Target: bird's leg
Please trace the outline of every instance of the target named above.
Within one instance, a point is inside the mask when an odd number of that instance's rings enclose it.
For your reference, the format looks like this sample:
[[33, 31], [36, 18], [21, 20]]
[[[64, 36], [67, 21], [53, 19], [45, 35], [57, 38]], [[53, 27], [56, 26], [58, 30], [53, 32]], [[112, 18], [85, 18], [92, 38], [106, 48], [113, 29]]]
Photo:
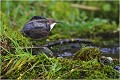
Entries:
[[[44, 47], [44, 46], [39, 47], [40, 45], [38, 43], [35, 42], [38, 41], [39, 42], [38, 38], [37, 40], [34, 39], [31, 39], [31, 44], [32, 44], [33, 49], [35, 47], [37, 49], [39, 48], [39, 50], [41, 50], [44, 53], [51, 57], [53, 56], [53, 52], [48, 47]], [[38, 48], [37, 47], [38, 47]]]
[[35, 39], [31, 39], [31, 45], [34, 46], [39, 46], [36, 42], [36, 40]]

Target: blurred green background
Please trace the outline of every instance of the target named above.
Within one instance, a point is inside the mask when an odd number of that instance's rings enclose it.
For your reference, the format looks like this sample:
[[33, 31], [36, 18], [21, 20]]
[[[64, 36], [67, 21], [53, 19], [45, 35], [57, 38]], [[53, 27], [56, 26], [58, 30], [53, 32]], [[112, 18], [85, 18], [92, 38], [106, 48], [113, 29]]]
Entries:
[[[119, 2], [117, 1], [101, 1], [97, 0], [93, 1], [90, 0], [86, 1], [63, 1], [60, 0], [56, 1], [2, 1], [1, 4], [1, 10], [0, 15], [1, 13], [2, 24], [1, 24], [3, 28], [1, 28], [1, 32], [5, 31], [7, 35], [15, 39], [21, 39], [25, 37], [21, 36], [20, 38], [20, 36], [16, 38], [17, 35], [20, 35], [20, 31], [28, 20], [34, 16], [42, 16], [48, 18], [53, 18], [58, 21], [60, 21], [63, 23], [61, 24], [55, 25], [55, 26], [50, 35], [48, 38], [51, 40], [55, 40], [67, 38], [78, 38], [76, 37], [82, 38], [86, 38], [96, 40], [104, 40], [113, 39], [112, 42], [118, 41], [118, 35], [119, 27], [118, 29], [119, 19]], [[13, 34], [17, 34], [16, 36]]]

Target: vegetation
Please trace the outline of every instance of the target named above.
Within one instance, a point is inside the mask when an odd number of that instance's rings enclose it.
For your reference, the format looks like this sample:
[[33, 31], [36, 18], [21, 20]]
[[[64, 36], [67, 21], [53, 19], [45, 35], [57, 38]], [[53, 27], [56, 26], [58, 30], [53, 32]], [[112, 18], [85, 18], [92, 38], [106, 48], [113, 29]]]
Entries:
[[[9, 78], [14, 79], [12, 78], [23, 79], [35, 79], [33, 78], [42, 79], [77, 79], [81, 78], [88, 79], [102, 79], [117, 78], [119, 77], [119, 73], [114, 70], [112, 66], [105, 65], [98, 60], [98, 57], [94, 57], [90, 59], [87, 57], [83, 58], [88, 61], [86, 61], [82, 60], [82, 57], [80, 61], [80, 59], [76, 59], [70, 60], [66, 58], [50, 58], [44, 54], [41, 54], [34, 56], [29, 53], [22, 53], [22, 52], [19, 54], [15, 54], [17, 55], [11, 54], [9, 54], [5, 56], [1, 56], [3, 57], [1, 58], [3, 62], [2, 65], [2, 78]], [[84, 48], [80, 51], [84, 52], [85, 49], [87, 49], [88, 53], [94, 55], [90, 48]], [[99, 56], [100, 51], [99, 53], [98, 49], [96, 49], [94, 48], [96, 54], [98, 54], [95, 56]], [[87, 54], [83, 54], [84, 56], [88, 56]]]
[[99, 60], [101, 58], [101, 54], [99, 49], [97, 48], [98, 49], [94, 48], [84, 47], [86, 48], [84, 48], [81, 50], [77, 51], [75, 55], [74, 54], [74, 59], [79, 59], [85, 61], [87, 61], [95, 59]]
[[[56, 41], [60, 39], [75, 38], [86, 38], [91, 40], [96, 44], [100, 46], [105, 46], [103, 45], [112, 46], [117, 45], [119, 40], [118, 37], [119, 28], [118, 25], [118, 10], [119, 2], [117, 1], [99, 1], [95, 0], [97, 1], [72, 1], [68, 2], [58, 1], [1, 1], [0, 18], [0, 32], [1, 32], [0, 36], [1, 42], [0, 40], [1, 46], [1, 62], [0, 60], [1, 68], [1, 74], [0, 78], [5, 79], [108, 79], [112, 79], [119, 78], [119, 74], [115, 69], [114, 71], [113, 66], [118, 65], [119, 65], [118, 61], [113, 64], [115, 65], [104, 65], [104, 64], [100, 62], [98, 58], [101, 58], [101, 53], [98, 48], [84, 48], [76, 53], [73, 57], [73, 59], [61, 58], [57, 58], [53, 57], [51, 58], [44, 54], [32, 55], [32, 52], [25, 51], [20, 47], [28, 47], [33, 45], [32, 40], [29, 38], [24, 37], [20, 32], [20, 31], [26, 22], [32, 17], [36, 15], [38, 15], [46, 17], [50, 17], [55, 18], [53, 19], [63, 22], [60, 24], [56, 25], [49, 36], [41, 40], [34, 41], [37, 45], [41, 45], [52, 41]], [[72, 4], [76, 4], [89, 6], [93, 6], [98, 8], [100, 9], [93, 11], [95, 10], [81, 8], [73, 6], [70, 5]], [[84, 56], [87, 56], [82, 59], [80, 58]], [[16, 48], [13, 52], [12, 48]], [[47, 38], [50, 41], [46, 41]]]

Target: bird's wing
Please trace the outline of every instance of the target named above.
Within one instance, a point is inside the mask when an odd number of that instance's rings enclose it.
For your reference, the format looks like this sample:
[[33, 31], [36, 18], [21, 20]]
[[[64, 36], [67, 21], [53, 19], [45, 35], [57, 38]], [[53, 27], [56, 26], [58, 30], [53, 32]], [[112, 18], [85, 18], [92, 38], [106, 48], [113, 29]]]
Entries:
[[38, 27], [46, 27], [46, 25], [47, 23], [40, 21], [34, 21], [33, 24], [35, 28]]
[[28, 35], [30, 35], [28, 36], [34, 39], [41, 38], [43, 38], [49, 35], [49, 30], [45, 28], [41, 27], [37, 27], [35, 28], [30, 30]]

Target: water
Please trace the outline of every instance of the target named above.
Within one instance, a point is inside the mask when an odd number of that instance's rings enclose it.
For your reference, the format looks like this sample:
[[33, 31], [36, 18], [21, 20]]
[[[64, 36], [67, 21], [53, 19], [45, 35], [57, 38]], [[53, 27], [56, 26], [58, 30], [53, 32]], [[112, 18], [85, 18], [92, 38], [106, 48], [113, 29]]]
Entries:
[[[56, 52], [56, 49], [55, 51], [51, 49], [53, 48], [50, 49], [54, 52], [53, 53], [54, 56], [64, 58], [65, 57], [69, 57], [69, 58], [73, 56], [77, 51], [86, 46], [87, 47], [96, 47], [89, 44], [72, 44], [69, 46], [65, 46], [67, 45], [60, 47], [59, 48]], [[107, 47], [109, 48], [104, 47], [100, 48], [100, 52], [104, 53], [101, 55], [108, 57], [116, 58], [119, 59], [119, 55], [120, 47], [113, 47], [111, 48]]]
[[[50, 47], [46, 48], [48, 47], [44, 47], [40, 49], [39, 48], [33, 49], [32, 48], [32, 53], [36, 55], [37, 54], [41, 53], [41, 52], [46, 54], [47, 55], [51, 57], [53, 56], [63, 58], [68, 57], [66, 58], [71, 58], [73, 55], [74, 57], [74, 55], [76, 52], [84, 47], [97, 47], [90, 44], [84, 43], [66, 43], [68, 44], [63, 44], [57, 45]], [[114, 47], [110, 48], [112, 47], [109, 48], [109, 46], [107, 47], [100, 47], [102, 48], [99, 47], [101, 52], [104, 53], [102, 55], [107, 57], [111, 57], [114, 58], [119, 59], [119, 55], [120, 47]]]
[[111, 48], [100, 48], [100, 50], [103, 54], [104, 56], [109, 57], [115, 58], [119, 59], [119, 55], [120, 47], [115, 47]]

